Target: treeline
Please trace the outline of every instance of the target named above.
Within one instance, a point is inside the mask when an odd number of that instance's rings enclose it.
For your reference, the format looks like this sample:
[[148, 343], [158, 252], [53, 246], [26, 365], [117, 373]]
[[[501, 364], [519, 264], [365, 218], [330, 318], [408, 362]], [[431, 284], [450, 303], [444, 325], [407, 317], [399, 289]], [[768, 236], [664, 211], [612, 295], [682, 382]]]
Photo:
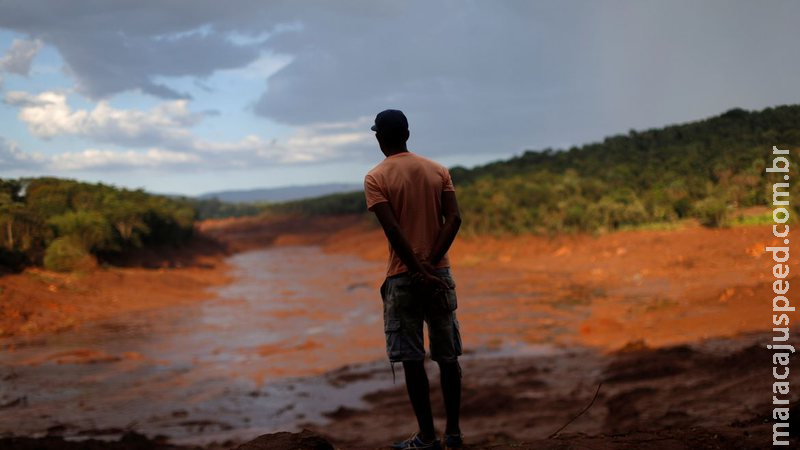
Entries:
[[[796, 180], [800, 134], [800, 106], [784, 106], [756, 112], [734, 109], [714, 118], [691, 123], [609, 137], [603, 141], [563, 151], [546, 150], [538, 152], [529, 151], [518, 157], [470, 169], [454, 168], [451, 173], [457, 186], [462, 186], [459, 198], [464, 211], [466, 229], [478, 233], [509, 232], [513, 233], [611, 230], [650, 223], [669, 222], [693, 216], [706, 226], [725, 226], [742, 208], [772, 204], [772, 182], [784, 181], [777, 175], [768, 175], [764, 169], [772, 160], [772, 145], [791, 150], [791, 178]], [[793, 206], [797, 212], [798, 184], [792, 182]]]
[[[464, 219], [462, 227], [465, 231], [478, 234], [519, 233], [596, 232], [654, 223], [667, 223], [686, 218], [695, 218], [707, 226], [721, 226], [731, 222], [742, 208], [772, 204], [772, 182], [784, 181], [776, 175], [768, 176], [764, 169], [771, 161], [772, 145], [791, 150], [791, 180], [797, 180], [798, 152], [800, 145], [800, 106], [782, 106], [757, 112], [735, 109], [706, 120], [610, 137], [601, 142], [563, 150], [528, 151], [517, 157], [472, 168], [455, 167], [451, 169]], [[295, 202], [290, 210], [312, 214], [347, 213], [365, 211], [363, 193], [358, 192]], [[798, 182], [791, 184], [792, 205], [798, 214]]]
[[58, 178], [36, 178], [32, 179], [0, 179], [0, 268], [18, 268], [29, 264], [42, 265], [50, 269], [64, 271], [90, 266], [107, 256], [146, 246], [179, 245], [192, 236], [196, 211], [187, 201], [149, 194], [141, 190], [125, 190], [102, 184], [92, 184]]
[[251, 216], [257, 215], [263, 212], [269, 207], [269, 203], [265, 202], [254, 202], [250, 203], [246, 202], [230, 202], [222, 201], [216, 198], [193, 198], [181, 197], [181, 200], [189, 203], [196, 211], [198, 220]]
[[354, 214], [367, 213], [364, 195], [362, 191], [346, 193], [337, 193], [309, 199], [291, 201], [269, 205], [265, 207], [265, 211], [272, 214], [296, 214], [319, 215]]

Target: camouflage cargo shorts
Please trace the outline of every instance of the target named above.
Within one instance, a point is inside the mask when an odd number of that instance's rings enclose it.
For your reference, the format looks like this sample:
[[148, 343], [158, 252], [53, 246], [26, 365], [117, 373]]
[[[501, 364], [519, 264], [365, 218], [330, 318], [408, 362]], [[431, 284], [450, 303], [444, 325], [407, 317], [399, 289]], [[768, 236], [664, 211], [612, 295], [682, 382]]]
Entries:
[[425, 351], [423, 333], [423, 322], [427, 323], [431, 359], [440, 362], [454, 362], [462, 353], [462, 347], [459, 322], [456, 317], [457, 300], [455, 290], [455, 283], [448, 268], [438, 269], [435, 274], [443, 280], [449, 287], [446, 293], [446, 301], [435, 299], [416, 288], [407, 274], [388, 277], [380, 288], [383, 302], [384, 322], [387, 354], [391, 362], [412, 361], [425, 360]]

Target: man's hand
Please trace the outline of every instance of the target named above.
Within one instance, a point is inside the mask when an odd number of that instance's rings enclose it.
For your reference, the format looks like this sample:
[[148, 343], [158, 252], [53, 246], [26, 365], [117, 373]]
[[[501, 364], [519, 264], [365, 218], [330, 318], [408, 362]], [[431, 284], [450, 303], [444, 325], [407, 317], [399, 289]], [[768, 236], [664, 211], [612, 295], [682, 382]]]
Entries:
[[436, 269], [434, 265], [430, 262], [428, 258], [424, 257], [420, 257], [418, 256], [420, 263], [421, 268], [426, 272], [431, 274], [435, 274]]
[[412, 280], [420, 286], [425, 288], [429, 292], [434, 292], [440, 290], [449, 288], [445, 282], [434, 274], [437, 272], [435, 266], [431, 263], [427, 257], [416, 253], [415, 256], [419, 262], [420, 271], [416, 273], [412, 274]]
[[435, 275], [435, 269], [433, 265], [425, 259], [420, 259], [420, 266], [422, 270], [411, 275], [413, 285], [421, 296], [426, 299], [427, 306], [431, 311], [440, 312], [448, 311], [447, 302], [447, 294], [449, 287], [444, 280]]
[[412, 274], [412, 282], [425, 292], [430, 293], [434, 295], [442, 291], [446, 291], [449, 287], [443, 280], [432, 273], [428, 272], [419, 272]]
[[388, 202], [382, 202], [373, 206], [373, 211], [376, 215], [390, 244], [406, 267], [412, 279], [413, 285], [424, 295], [428, 295], [437, 302], [445, 298], [449, 287], [444, 281], [435, 275], [435, 266], [427, 257], [414, 253], [406, 238], [403, 234]]

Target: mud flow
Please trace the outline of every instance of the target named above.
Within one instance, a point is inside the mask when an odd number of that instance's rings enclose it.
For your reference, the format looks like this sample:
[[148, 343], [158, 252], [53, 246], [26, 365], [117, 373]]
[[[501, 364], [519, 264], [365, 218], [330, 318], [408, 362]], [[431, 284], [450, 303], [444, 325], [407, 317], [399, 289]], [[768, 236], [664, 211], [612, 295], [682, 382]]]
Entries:
[[[165, 434], [177, 442], [205, 442], [234, 435], [258, 434], [271, 429], [292, 428], [296, 422], [317, 419], [328, 405], [359, 405], [362, 393], [391, 381], [389, 377], [344, 383], [316, 375], [349, 364], [379, 360], [383, 357], [382, 310], [376, 287], [384, 266], [347, 255], [327, 255], [315, 247], [282, 247], [241, 253], [229, 258], [236, 281], [209, 294], [210, 300], [121, 315], [60, 333], [30, 338], [10, 338], [1, 342], [4, 350], [0, 356], [0, 430], [18, 435], [115, 436], [130, 428], [149, 435]], [[380, 371], [388, 373], [388, 365], [379, 364]], [[369, 364], [361, 370], [374, 370]]]

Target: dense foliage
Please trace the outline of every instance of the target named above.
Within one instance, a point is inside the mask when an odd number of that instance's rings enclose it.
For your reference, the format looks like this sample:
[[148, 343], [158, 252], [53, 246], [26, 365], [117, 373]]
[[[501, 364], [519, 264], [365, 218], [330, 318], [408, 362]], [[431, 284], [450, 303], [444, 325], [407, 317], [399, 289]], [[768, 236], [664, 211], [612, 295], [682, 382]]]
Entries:
[[37, 178], [16, 180], [0, 179], [0, 267], [16, 267], [28, 264], [42, 264], [54, 270], [69, 270], [94, 263], [97, 257], [144, 246], [179, 245], [191, 236], [196, 213], [190, 204], [184, 201], [148, 194], [140, 190], [124, 190], [101, 184], [92, 184], [56, 178]]
[[292, 214], [327, 215], [344, 214], [357, 214], [367, 212], [366, 208], [364, 195], [362, 191], [331, 194], [323, 196], [309, 199], [293, 201], [271, 205], [265, 209], [269, 212], [277, 214], [283, 214], [285, 213]]
[[[741, 208], [772, 204], [772, 183], [779, 181], [776, 175], [768, 176], [764, 169], [771, 160], [772, 145], [791, 150], [791, 178], [796, 181], [800, 143], [800, 106], [783, 106], [752, 113], [738, 108], [707, 120], [609, 137], [602, 142], [561, 150], [528, 151], [520, 156], [469, 169], [457, 167], [451, 169], [464, 219], [462, 227], [471, 233], [549, 233], [569, 231], [601, 231], [652, 223], [663, 223], [693, 217], [708, 226], [725, 225]], [[363, 193], [351, 193], [293, 203], [293, 210], [314, 214], [364, 211]], [[792, 184], [792, 202], [797, 212], [799, 182]]]
[[[725, 224], [735, 211], [746, 207], [772, 204], [772, 182], [784, 181], [764, 172], [765, 165], [771, 164], [772, 145], [791, 150], [791, 177], [796, 179], [800, 138], [800, 106], [784, 106], [756, 112], [734, 109], [714, 118], [691, 123], [609, 137], [603, 141], [563, 151], [529, 151], [518, 157], [470, 169], [454, 168], [451, 173], [457, 186], [461, 186], [459, 195], [467, 229], [478, 233], [507, 232], [511, 233], [613, 230], [621, 227], [656, 222], [667, 222], [693, 216], [705, 225], [716, 226]], [[793, 205], [797, 207], [797, 183], [793, 183]]]

